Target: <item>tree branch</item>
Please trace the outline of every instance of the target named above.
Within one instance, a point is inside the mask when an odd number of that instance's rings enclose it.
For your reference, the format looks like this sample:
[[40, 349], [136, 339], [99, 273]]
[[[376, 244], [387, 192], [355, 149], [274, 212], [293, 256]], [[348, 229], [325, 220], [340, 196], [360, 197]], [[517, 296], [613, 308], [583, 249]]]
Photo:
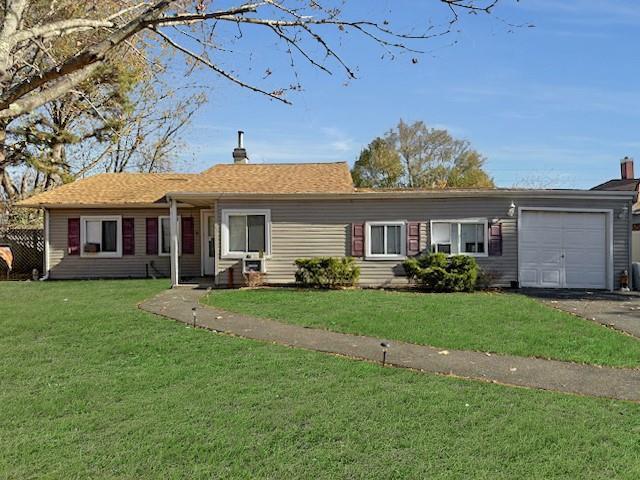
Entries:
[[217, 66], [207, 59], [184, 47], [177, 43], [170, 37], [159, 30], [153, 28], [153, 31], [165, 40], [170, 45], [200, 63], [208, 67], [217, 73], [240, 86], [287, 104], [291, 104], [292, 103], [273, 92], [268, 92], [258, 87], [243, 81]]

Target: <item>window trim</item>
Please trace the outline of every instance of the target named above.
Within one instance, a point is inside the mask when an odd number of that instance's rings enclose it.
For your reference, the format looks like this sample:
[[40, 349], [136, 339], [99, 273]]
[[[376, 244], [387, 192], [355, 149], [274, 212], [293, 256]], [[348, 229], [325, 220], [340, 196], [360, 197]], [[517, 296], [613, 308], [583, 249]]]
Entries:
[[[162, 219], [170, 219], [170, 215], [163, 215], [158, 217], [158, 256], [166, 257], [170, 256], [170, 250], [166, 253], [162, 253]], [[179, 214], [177, 217], [177, 230], [179, 251], [179, 255], [182, 255], [181, 217]]]
[[[458, 253], [447, 254], [447, 256], [458, 255], [465, 255], [475, 257], [488, 257], [488, 227], [489, 223], [488, 218], [464, 218], [460, 219], [431, 219], [430, 222], [429, 238], [430, 242], [430, 250], [434, 251], [435, 244], [433, 240], [433, 223], [453, 223], [458, 224], [458, 232], [457, 241]], [[461, 238], [461, 224], [484, 224], [484, 252], [480, 253], [475, 252], [461, 252], [460, 244]]]
[[[80, 256], [86, 258], [122, 258], [122, 215], [92, 215], [90, 216], [80, 216]], [[84, 251], [86, 242], [86, 225], [88, 221], [117, 221], [116, 236], [116, 252], [104, 252], [102, 251], [94, 253]]]
[[269, 258], [271, 254], [271, 209], [222, 209], [221, 214], [221, 258], [226, 259], [239, 259], [244, 258], [250, 255], [256, 255], [256, 252], [247, 252], [229, 251], [229, 216], [239, 216], [262, 215], [265, 217], [265, 249], [264, 254], [265, 258]]
[[[365, 222], [365, 260], [402, 260], [406, 259], [406, 249], [407, 237], [406, 239], [407, 223], [405, 220], [398, 220], [396, 221], [379, 221]], [[400, 254], [371, 254], [371, 226], [401, 226], [401, 247]], [[385, 230], [385, 251], [386, 249], [386, 228]]]

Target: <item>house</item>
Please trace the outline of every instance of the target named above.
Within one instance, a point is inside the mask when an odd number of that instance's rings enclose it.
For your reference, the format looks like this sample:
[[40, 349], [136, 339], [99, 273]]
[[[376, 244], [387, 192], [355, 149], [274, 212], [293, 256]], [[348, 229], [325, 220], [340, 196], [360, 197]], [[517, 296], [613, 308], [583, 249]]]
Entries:
[[621, 172], [620, 179], [613, 179], [596, 186], [591, 190], [602, 191], [622, 191], [633, 192], [635, 195], [632, 208], [630, 212], [631, 216], [631, 224], [632, 262], [640, 262], [640, 204], [638, 194], [640, 190], [640, 179], [634, 177], [634, 162], [632, 158], [628, 157], [624, 157], [620, 163], [620, 168]]
[[293, 283], [296, 258], [318, 256], [354, 256], [361, 267], [361, 284], [368, 286], [406, 285], [402, 259], [428, 251], [473, 255], [497, 285], [534, 287], [618, 289], [622, 272], [630, 269], [630, 210], [635, 193], [624, 190], [532, 190], [510, 189], [412, 190], [378, 190], [354, 188], [347, 163], [250, 164], [239, 133], [239, 145], [233, 152], [234, 163], [217, 165], [198, 174], [140, 174], [136, 173], [100, 174], [41, 193], [21, 202], [20, 206], [45, 210], [46, 253], [44, 271], [47, 279], [170, 276], [174, 286], [184, 279], [207, 276], [220, 286], [243, 284], [245, 269], [263, 271], [268, 284]]

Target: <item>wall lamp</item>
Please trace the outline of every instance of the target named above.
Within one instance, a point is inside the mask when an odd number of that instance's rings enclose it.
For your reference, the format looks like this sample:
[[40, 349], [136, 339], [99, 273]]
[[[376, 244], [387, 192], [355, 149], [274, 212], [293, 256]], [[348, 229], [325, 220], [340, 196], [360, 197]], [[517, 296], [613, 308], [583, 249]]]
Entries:
[[514, 217], [516, 210], [516, 206], [514, 202], [512, 201], [507, 211], [507, 215], [510, 217]]

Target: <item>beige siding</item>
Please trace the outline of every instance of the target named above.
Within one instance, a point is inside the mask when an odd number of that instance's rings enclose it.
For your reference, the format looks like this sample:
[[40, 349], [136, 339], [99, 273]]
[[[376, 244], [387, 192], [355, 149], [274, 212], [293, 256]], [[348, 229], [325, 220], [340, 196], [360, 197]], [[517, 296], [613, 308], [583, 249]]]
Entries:
[[[515, 198], [474, 199], [455, 198], [447, 199], [393, 199], [385, 200], [240, 202], [220, 201], [217, 207], [217, 219], [220, 224], [223, 208], [266, 208], [271, 210], [271, 256], [267, 261], [267, 282], [272, 283], [293, 283], [295, 269], [294, 260], [300, 257], [323, 256], [344, 256], [350, 253], [350, 224], [369, 221], [402, 220], [422, 222], [421, 247], [426, 250], [429, 244], [429, 221], [439, 219], [478, 218], [497, 219], [503, 226], [503, 254], [499, 256], [478, 258], [479, 264], [494, 276], [496, 285], [506, 285], [518, 279], [517, 216], [507, 217], [507, 211], [512, 199], [520, 207], [605, 208], [614, 210], [614, 276], [616, 287], [620, 270], [629, 269], [629, 250], [628, 217], [619, 219], [617, 214], [627, 202], [606, 200], [598, 201], [596, 206], [593, 200]], [[361, 285], [407, 285], [400, 261], [358, 260], [361, 267]], [[242, 282], [241, 267], [239, 260], [217, 258], [218, 284], [228, 284], [229, 267], [234, 269], [234, 280], [236, 284]], [[220, 234], [217, 230], [218, 256], [220, 256]]]
[[[146, 256], [146, 218], [169, 215], [168, 209], [77, 209], [73, 210], [50, 210], [50, 278], [55, 279], [82, 278], [103, 278], [144, 277], [148, 266], [149, 272], [157, 276], [170, 276], [169, 256]], [[78, 255], [71, 256], [67, 254], [67, 219], [93, 215], [118, 215], [135, 219], [135, 255], [127, 255], [120, 258], [89, 258]], [[200, 214], [198, 209], [178, 209], [179, 216], [194, 216], [194, 254], [180, 256], [180, 272], [182, 277], [200, 276]]]

